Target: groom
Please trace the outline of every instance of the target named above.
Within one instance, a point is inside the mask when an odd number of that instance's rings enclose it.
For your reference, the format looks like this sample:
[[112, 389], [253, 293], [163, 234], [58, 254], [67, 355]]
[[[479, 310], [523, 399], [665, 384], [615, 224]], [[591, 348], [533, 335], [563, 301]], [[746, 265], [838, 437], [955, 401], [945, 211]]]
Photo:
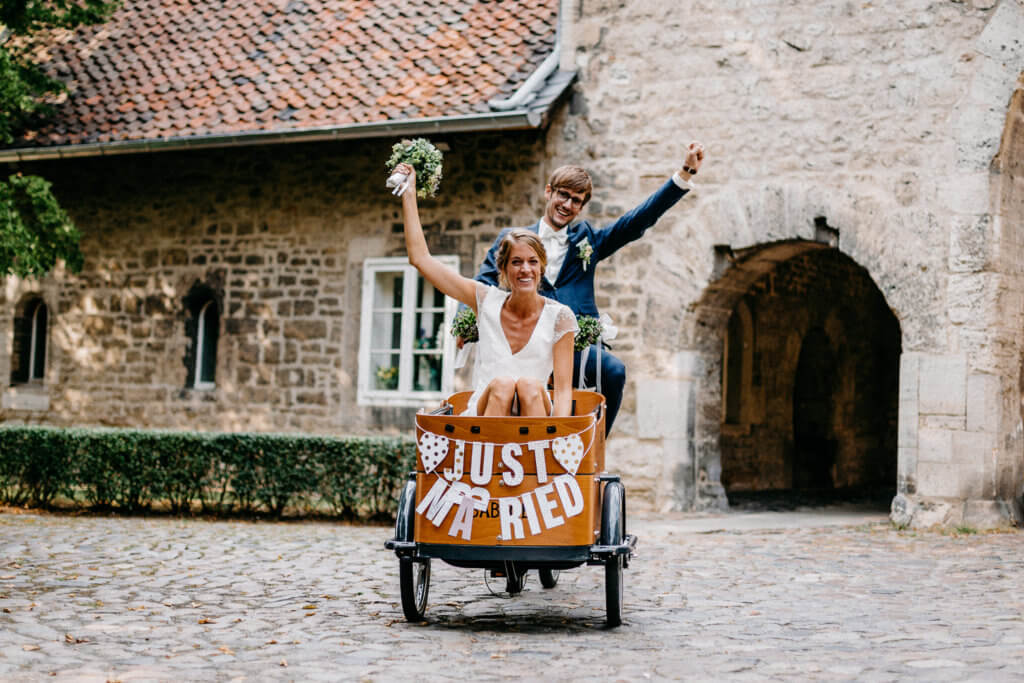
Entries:
[[[585, 170], [576, 166], [564, 166], [553, 171], [545, 190], [546, 204], [544, 214], [539, 221], [527, 229], [539, 234], [547, 253], [547, 265], [539, 292], [568, 306], [577, 315], [599, 316], [595, 300], [594, 279], [597, 264], [630, 242], [636, 240], [693, 187], [690, 178], [698, 172], [704, 157], [703, 145], [693, 141], [688, 147], [682, 168], [641, 204], [605, 228], [597, 229], [586, 220], [573, 224], [592, 194], [592, 180]], [[625, 365], [603, 348], [600, 357], [601, 390], [607, 402], [606, 433], [610, 431], [621, 404], [625, 382]], [[498, 287], [496, 252], [509, 227], [501, 232], [490, 249], [475, 279]], [[596, 347], [590, 347], [583, 381], [589, 387], [596, 386], [598, 353]], [[573, 386], [578, 386], [581, 352], [575, 352]]]

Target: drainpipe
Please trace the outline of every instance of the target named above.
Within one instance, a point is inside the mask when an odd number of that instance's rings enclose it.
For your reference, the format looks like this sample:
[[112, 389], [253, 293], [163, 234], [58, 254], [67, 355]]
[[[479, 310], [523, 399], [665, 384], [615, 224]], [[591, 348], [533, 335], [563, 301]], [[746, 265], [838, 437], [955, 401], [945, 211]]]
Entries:
[[563, 18], [570, 5], [574, 3], [574, 0], [562, 0], [560, 4], [559, 13], [556, 26], [556, 39], [553, 51], [530, 76], [508, 99], [492, 99], [488, 103], [492, 110], [505, 111], [526, 105], [535, 97], [536, 92], [553, 72], [559, 68], [561, 60], [562, 37], [563, 31]]

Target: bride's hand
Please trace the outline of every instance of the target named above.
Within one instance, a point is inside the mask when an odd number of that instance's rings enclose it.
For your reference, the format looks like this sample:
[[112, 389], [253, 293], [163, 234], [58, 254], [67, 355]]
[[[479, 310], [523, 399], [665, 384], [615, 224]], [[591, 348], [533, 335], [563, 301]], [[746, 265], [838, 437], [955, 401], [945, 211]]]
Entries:
[[410, 164], [402, 163], [396, 166], [392, 173], [401, 173], [407, 176], [405, 180], [397, 187], [393, 193], [397, 196], [401, 196], [411, 189], [414, 196], [416, 192], [416, 174], [414, 169]]

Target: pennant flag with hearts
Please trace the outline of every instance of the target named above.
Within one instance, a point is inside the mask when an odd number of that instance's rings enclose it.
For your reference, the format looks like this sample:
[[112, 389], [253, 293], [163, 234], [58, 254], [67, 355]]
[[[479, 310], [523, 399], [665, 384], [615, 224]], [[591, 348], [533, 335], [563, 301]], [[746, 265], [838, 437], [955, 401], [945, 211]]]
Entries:
[[449, 447], [449, 438], [428, 432], [424, 432], [420, 438], [419, 444], [420, 456], [426, 472], [431, 473], [444, 459], [447, 455]]
[[579, 434], [573, 434], [563, 437], [557, 437], [551, 441], [551, 446], [552, 454], [556, 461], [569, 472], [575, 475], [579, 467], [581, 461], [584, 455], [584, 446], [582, 438]]

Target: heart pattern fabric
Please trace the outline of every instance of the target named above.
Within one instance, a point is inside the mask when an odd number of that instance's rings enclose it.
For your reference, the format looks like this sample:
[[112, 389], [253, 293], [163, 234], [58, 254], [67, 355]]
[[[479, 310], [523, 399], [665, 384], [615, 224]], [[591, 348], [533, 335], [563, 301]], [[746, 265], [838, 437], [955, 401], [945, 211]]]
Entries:
[[424, 432], [420, 438], [419, 444], [420, 456], [422, 462], [427, 473], [431, 473], [444, 459], [447, 455], [449, 446], [449, 438], [428, 432]]
[[584, 446], [582, 438], [579, 434], [573, 434], [563, 437], [558, 437], [552, 440], [551, 445], [552, 454], [556, 461], [567, 471], [575, 475], [579, 467], [581, 461], [584, 455]]

